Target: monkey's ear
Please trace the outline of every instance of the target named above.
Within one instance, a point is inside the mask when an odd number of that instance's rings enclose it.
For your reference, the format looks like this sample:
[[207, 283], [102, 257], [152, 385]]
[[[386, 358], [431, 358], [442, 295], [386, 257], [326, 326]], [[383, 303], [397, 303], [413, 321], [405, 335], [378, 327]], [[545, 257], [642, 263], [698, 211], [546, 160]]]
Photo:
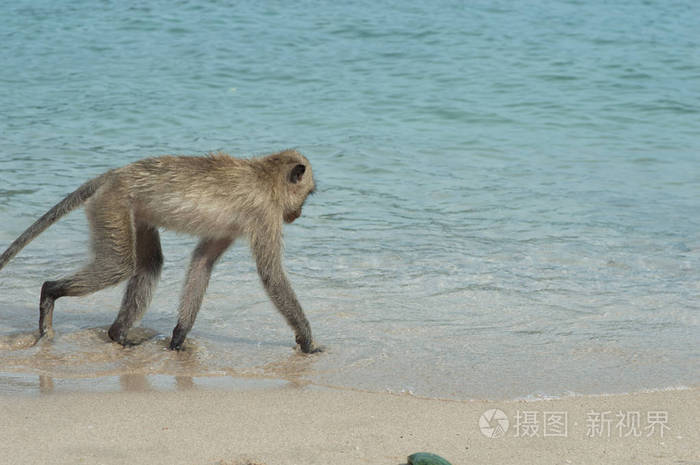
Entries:
[[306, 169], [305, 165], [301, 164], [297, 164], [291, 171], [289, 176], [289, 180], [290, 182], [295, 184], [299, 182], [302, 178], [303, 174], [304, 174]]

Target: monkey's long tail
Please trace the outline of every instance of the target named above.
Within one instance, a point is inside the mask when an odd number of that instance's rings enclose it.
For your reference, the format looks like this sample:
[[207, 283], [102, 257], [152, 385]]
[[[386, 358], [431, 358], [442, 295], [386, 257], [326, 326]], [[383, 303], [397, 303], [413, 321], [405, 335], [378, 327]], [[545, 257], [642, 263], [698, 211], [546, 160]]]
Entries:
[[20, 235], [0, 257], [0, 270], [18, 253], [30, 242], [60, 218], [78, 207], [94, 194], [99, 187], [104, 183], [105, 176], [104, 174], [85, 183], [58, 203], [47, 212]]

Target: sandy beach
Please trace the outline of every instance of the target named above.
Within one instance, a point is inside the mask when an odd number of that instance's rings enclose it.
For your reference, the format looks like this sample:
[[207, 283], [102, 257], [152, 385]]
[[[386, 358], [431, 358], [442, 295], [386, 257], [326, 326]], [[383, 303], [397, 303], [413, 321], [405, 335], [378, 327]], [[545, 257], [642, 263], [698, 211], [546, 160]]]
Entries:
[[330, 389], [311, 386], [299, 387], [291, 384], [269, 389], [231, 390], [187, 389], [167, 392], [134, 390], [108, 393], [65, 393], [41, 394], [34, 397], [0, 396], [0, 464], [143, 464], [234, 465], [243, 464], [279, 465], [308, 464], [405, 464], [407, 455], [419, 451], [431, 451], [448, 459], [453, 465], [477, 463], [519, 464], [700, 464], [700, 388], [619, 395], [570, 397], [553, 400], [523, 401], [453, 401], [416, 398], [412, 396]]
[[[413, 452], [433, 452], [455, 465], [700, 465], [700, 63], [700, 0], [470, 2], [230, 2], [206, 0], [127, 2], [32, 0], [3, 2], [0, 17], [0, 427], [0, 465], [405, 465]], [[296, 348], [296, 335], [308, 335], [324, 351], [307, 357]], [[292, 149], [305, 157], [279, 155], [261, 163], [260, 157]], [[51, 320], [52, 330], [40, 339], [39, 326]], [[54, 314], [46, 319], [50, 297], [57, 298]], [[206, 156], [223, 152], [247, 162]]]

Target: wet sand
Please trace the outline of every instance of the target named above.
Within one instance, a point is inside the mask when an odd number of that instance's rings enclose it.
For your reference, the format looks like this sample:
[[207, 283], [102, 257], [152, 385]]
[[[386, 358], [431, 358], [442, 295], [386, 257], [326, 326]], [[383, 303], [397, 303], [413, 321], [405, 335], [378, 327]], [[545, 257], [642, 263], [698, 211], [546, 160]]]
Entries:
[[[418, 451], [432, 451], [456, 464], [487, 463], [510, 464], [536, 463], [541, 464], [700, 464], [700, 388], [605, 396], [586, 396], [537, 401], [453, 401], [285, 384], [277, 387], [239, 390], [187, 389], [172, 391], [138, 391], [39, 394], [34, 396], [0, 395], [0, 462], [10, 464], [156, 464], [227, 465], [251, 464], [276, 465], [305, 464], [404, 464], [408, 455]], [[504, 417], [509, 424], [502, 438], [495, 426], [505, 426]]]

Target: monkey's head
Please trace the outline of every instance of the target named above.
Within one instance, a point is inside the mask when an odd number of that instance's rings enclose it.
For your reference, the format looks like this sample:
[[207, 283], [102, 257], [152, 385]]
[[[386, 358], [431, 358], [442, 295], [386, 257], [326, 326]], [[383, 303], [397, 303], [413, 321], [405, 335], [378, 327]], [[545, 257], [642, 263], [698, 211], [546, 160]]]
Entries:
[[296, 150], [287, 150], [272, 156], [280, 169], [280, 174], [283, 188], [280, 197], [282, 209], [282, 215], [284, 223], [291, 223], [301, 216], [303, 205], [309, 195], [315, 191], [315, 184], [312, 169], [308, 159]]

